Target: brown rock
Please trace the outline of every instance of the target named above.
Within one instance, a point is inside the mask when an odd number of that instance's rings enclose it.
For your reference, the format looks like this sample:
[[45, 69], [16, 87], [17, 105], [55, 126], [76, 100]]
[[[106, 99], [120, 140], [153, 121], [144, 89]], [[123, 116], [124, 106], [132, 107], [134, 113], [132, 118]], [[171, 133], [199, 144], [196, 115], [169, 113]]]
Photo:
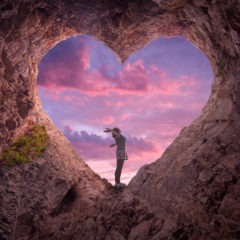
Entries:
[[151, 225], [149, 221], [142, 221], [140, 224], [132, 228], [132, 229], [129, 236], [128, 237], [129, 240], [133, 239], [136, 240], [143, 240], [148, 239], [150, 230], [151, 230]]
[[[239, 175], [240, 123], [239, 119], [240, 97], [240, 61], [239, 57], [240, 51], [239, 39], [240, 25], [240, 4], [238, 0], [226, 1], [221, 0], [213, 1], [206, 0], [198, 1], [175, 0], [111, 1], [88, 1], [84, 0], [72, 1], [33, 1], [28, 0], [12, 1], [2, 0], [0, 4], [0, 109], [1, 113], [0, 124], [0, 139], [9, 142], [21, 135], [34, 123], [45, 125], [51, 140], [44, 155], [28, 164], [14, 167], [10, 169], [0, 169], [0, 239], [118, 239], [157, 239], [240, 239], [239, 198]], [[122, 62], [132, 53], [142, 48], [152, 39], [161, 36], [182, 36], [187, 38], [209, 58], [215, 76], [211, 95], [199, 118], [188, 127], [183, 129], [180, 134], [159, 160], [141, 169], [129, 186], [134, 195], [127, 189], [117, 194], [82, 161], [73, 150], [70, 144], [54, 126], [47, 116], [43, 113], [36, 89], [37, 65], [48, 50], [62, 40], [77, 34], [88, 34], [94, 36], [115, 51]]]

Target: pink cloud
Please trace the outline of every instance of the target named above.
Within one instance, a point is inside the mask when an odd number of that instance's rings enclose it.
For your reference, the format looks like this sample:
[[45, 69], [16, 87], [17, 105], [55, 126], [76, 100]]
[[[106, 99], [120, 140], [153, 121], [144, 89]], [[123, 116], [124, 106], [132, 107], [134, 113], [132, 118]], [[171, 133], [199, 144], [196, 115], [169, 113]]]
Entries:
[[90, 50], [88, 46], [84, 45], [82, 48], [76, 51], [76, 55], [78, 58], [79, 62], [78, 62], [81, 67], [85, 70], [90, 68]]
[[[203, 80], [188, 74], [172, 74], [165, 68], [159, 68], [163, 64], [153, 63], [150, 55], [147, 62], [141, 57], [133, 61], [128, 61], [125, 65], [116, 67], [112, 56], [103, 53], [104, 47], [100, 49], [97, 43], [91, 39], [84, 38], [75, 45], [73, 41], [67, 47], [62, 58], [60, 56], [61, 49], [58, 49], [54, 56], [50, 57], [50, 61], [42, 65], [38, 80], [38, 88], [49, 113], [54, 121], [69, 139], [81, 157], [87, 162], [91, 162], [97, 166], [100, 172], [110, 168], [106, 174], [114, 173], [115, 164], [115, 149], [109, 149], [108, 145], [114, 140], [110, 137], [103, 137], [102, 133], [95, 133], [107, 127], [120, 127], [127, 138], [127, 149], [129, 153], [129, 161], [126, 162], [124, 179], [128, 179], [141, 166], [157, 159], [178, 134], [181, 128], [188, 125], [192, 120], [198, 116], [205, 101], [206, 86]], [[175, 72], [175, 67], [170, 69]], [[90, 129], [95, 129], [92, 134]], [[91, 57], [96, 54], [95, 59]], [[154, 55], [156, 59], [160, 58]]]
[[[97, 123], [103, 125], [112, 125], [115, 121], [115, 117], [110, 115], [105, 115], [107, 116], [103, 116], [102, 118], [95, 119], [95, 124]], [[91, 122], [94, 123], [94, 121]]]
[[153, 63], [149, 68], [144, 65], [143, 60], [140, 59], [132, 64], [128, 63], [123, 67], [122, 71], [118, 72], [112, 76], [107, 76], [103, 67], [97, 71], [97, 70], [90, 69], [90, 54], [89, 49], [86, 47], [78, 51], [75, 56], [76, 63], [73, 66], [71, 61], [70, 63], [55, 62], [52, 67], [47, 67], [44, 72], [41, 72], [38, 83], [39, 86], [60, 91], [74, 90], [90, 96], [111, 94], [114, 93], [120, 95], [140, 95], [148, 93], [156, 93], [166, 95], [184, 95], [189, 94], [189, 88], [192, 92], [193, 89], [198, 87], [198, 81], [194, 78], [183, 76], [177, 79], [171, 79], [165, 71], [158, 69]]
[[118, 80], [117, 84], [115, 88], [118, 90], [126, 91], [128, 93], [132, 91], [135, 92], [144, 92], [148, 91], [149, 83], [149, 81], [151, 78], [150, 72], [146, 69], [141, 59], [140, 59], [133, 64], [127, 63], [123, 69], [116, 77]]

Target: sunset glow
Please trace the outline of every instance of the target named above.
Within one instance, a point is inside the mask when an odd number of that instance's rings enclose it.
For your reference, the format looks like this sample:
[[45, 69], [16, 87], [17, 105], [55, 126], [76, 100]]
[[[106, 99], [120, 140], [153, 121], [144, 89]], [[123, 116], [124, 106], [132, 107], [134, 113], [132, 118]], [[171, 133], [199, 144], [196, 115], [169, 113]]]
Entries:
[[37, 84], [39, 95], [42, 101], [44, 110], [48, 113], [56, 125], [70, 141], [83, 160], [95, 171], [112, 183], [115, 169], [115, 150], [108, 147], [113, 141], [111, 136], [103, 132], [104, 128], [119, 127], [127, 140], [127, 150], [129, 157], [124, 166], [121, 180], [126, 183], [133, 177], [142, 165], [150, 163], [159, 158], [164, 151], [178, 134], [182, 128], [190, 124], [200, 113], [210, 94], [210, 88], [213, 78], [211, 68], [208, 60], [200, 51], [185, 39], [176, 37], [170, 39], [160, 38], [150, 43], [142, 50], [134, 54], [121, 66], [113, 52], [102, 43], [89, 36], [76, 36], [63, 41], [52, 49], [44, 58], [39, 65], [39, 74]]

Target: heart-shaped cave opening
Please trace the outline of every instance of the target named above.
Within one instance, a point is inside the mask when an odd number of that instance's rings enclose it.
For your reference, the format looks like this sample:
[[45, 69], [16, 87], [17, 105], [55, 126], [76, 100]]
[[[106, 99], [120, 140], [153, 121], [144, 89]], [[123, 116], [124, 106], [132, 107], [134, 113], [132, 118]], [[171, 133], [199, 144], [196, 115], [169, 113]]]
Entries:
[[127, 140], [128, 161], [125, 161], [122, 173], [122, 181], [128, 183], [142, 165], [155, 161], [178, 134], [181, 129], [191, 123], [200, 113], [210, 94], [210, 87], [213, 77], [212, 71], [208, 59], [198, 49], [185, 39], [180, 37], [168, 38], [161, 37], [151, 42], [144, 48], [132, 55], [122, 64], [117, 59], [114, 53], [101, 42], [88, 35], [79, 35], [63, 41], [58, 44], [47, 53], [40, 63], [37, 84], [38, 92], [43, 104], [43, 108], [57, 126], [70, 141], [81, 158], [97, 173], [102, 177], [113, 183], [116, 163], [115, 149], [109, 148], [110, 144], [115, 142], [112, 136], [103, 132], [105, 128], [119, 127]]
[[[239, 237], [238, 213], [239, 165], [239, 108], [240, 104], [239, 89], [239, 1], [192, 1], [173, 0], [163, 1], [158, 0], [104, 1], [72, 1], [68, 0], [54, 1], [9, 1], [5, 0], [0, 3], [1, 21], [0, 50], [1, 54], [0, 73], [0, 136], [1, 142], [11, 143], [18, 136], [24, 133], [27, 127], [36, 122], [45, 126], [51, 140], [43, 156], [36, 158], [29, 164], [14, 167], [0, 172], [2, 197], [0, 209], [3, 229], [0, 226], [0, 235], [5, 239], [32, 239], [36, 238], [47, 239], [68, 239], [74, 235], [81, 239], [92, 239], [94, 233], [96, 237], [104, 231], [103, 239], [135, 239], [139, 237], [148, 239], [171, 238], [186, 239], [233, 238]], [[129, 185], [129, 189], [138, 197], [142, 198], [147, 205], [153, 208], [155, 213], [161, 217], [158, 222], [155, 216], [152, 223], [141, 225], [151, 216], [134, 203], [126, 204], [127, 199], [120, 194], [108, 194], [113, 189], [108, 187], [79, 158], [65, 139], [41, 110], [36, 91], [37, 67], [43, 56], [60, 41], [79, 34], [93, 35], [108, 46], [124, 61], [133, 53], [141, 49], [151, 40], [161, 36], [169, 37], [176, 36], [183, 36], [193, 43], [209, 58], [214, 74], [211, 96], [200, 117], [189, 126], [183, 130], [159, 160], [141, 169]], [[103, 210], [108, 224], [96, 225], [96, 215]], [[130, 134], [132, 129], [120, 125], [124, 134], [139, 138], [138, 134]], [[82, 130], [77, 128], [67, 129], [70, 136], [78, 136]], [[56, 216], [69, 212], [75, 201], [76, 208], [72, 208], [72, 214], [62, 216], [63, 222]], [[109, 209], [120, 204], [120, 210], [109, 215]], [[124, 169], [134, 161], [129, 148], [129, 159]], [[140, 76], [145, 63], [136, 65]], [[87, 219], [83, 209], [91, 209]], [[126, 221], [121, 221], [118, 213], [123, 214]], [[146, 129], [154, 128], [152, 121]], [[137, 106], [142, 105], [143, 96], [139, 102]], [[148, 117], [148, 108], [143, 117]], [[106, 152], [111, 152], [106, 143]], [[111, 161], [115, 164], [113, 152]], [[162, 119], [158, 115], [157, 124]], [[161, 101], [156, 101], [151, 108]], [[98, 198], [100, 205], [95, 205]], [[185, 58], [186, 51], [181, 56]], [[125, 62], [124, 69], [128, 70]], [[180, 104], [184, 96], [179, 99]], [[161, 154], [159, 150], [156, 158]], [[103, 131], [102, 127], [96, 130]], [[52, 216], [48, 219], [49, 212]], [[188, 87], [187, 83], [183, 89]]]

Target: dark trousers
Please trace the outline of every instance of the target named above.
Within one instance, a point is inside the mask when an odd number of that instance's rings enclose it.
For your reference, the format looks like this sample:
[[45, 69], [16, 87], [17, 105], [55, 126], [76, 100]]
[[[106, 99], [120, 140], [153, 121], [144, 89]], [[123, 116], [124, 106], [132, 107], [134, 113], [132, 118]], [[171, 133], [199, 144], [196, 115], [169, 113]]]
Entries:
[[116, 183], [120, 183], [120, 179], [123, 166], [124, 162], [124, 160], [122, 159], [117, 159], [117, 165], [115, 173], [115, 181]]

